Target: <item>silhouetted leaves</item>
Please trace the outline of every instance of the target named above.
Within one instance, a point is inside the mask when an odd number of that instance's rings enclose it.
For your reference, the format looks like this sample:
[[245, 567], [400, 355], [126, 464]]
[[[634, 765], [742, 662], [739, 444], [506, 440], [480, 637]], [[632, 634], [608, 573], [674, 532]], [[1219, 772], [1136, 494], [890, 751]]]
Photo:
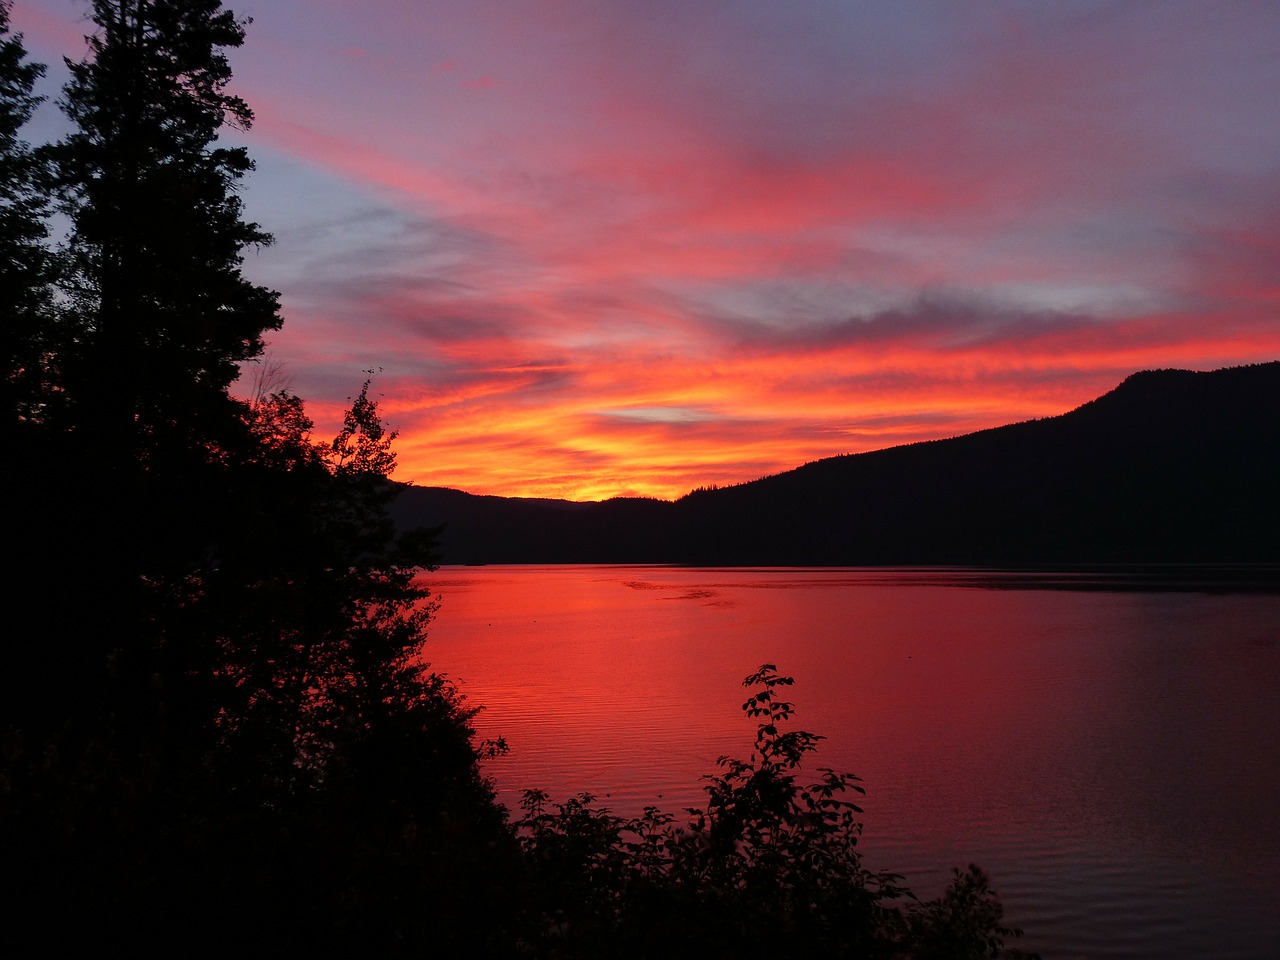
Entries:
[[53, 398], [47, 369], [53, 346], [49, 329], [55, 260], [45, 241], [48, 234], [46, 223], [51, 201], [51, 186], [44, 157], [21, 138], [21, 130], [41, 100], [33, 91], [36, 81], [44, 72], [43, 65], [28, 62], [21, 37], [9, 31], [9, 3], [0, 3], [0, 335], [3, 339], [0, 348], [0, 388], [8, 438], [13, 429], [41, 418]]
[[1024, 956], [1003, 943], [1021, 932], [1002, 925], [1002, 907], [978, 867], [959, 873], [942, 897], [922, 904], [904, 885], [900, 875], [866, 869], [858, 848], [861, 808], [849, 797], [865, 792], [856, 775], [819, 767], [817, 779], [802, 779], [802, 767], [823, 737], [805, 731], [781, 729], [795, 709], [778, 691], [794, 682], [767, 663], [743, 682], [755, 691], [742, 708], [757, 724], [755, 749], [746, 760], [721, 756], [718, 773], [706, 777], [706, 804], [688, 810], [685, 823], [651, 806], [635, 819], [615, 816], [587, 793], [555, 805], [543, 790], [527, 790], [522, 803], [524, 817], [517, 823], [526, 860], [525, 943], [532, 955], [576, 957], [737, 957], [763, 953], [774, 957], [971, 958]]
[[261, 353], [264, 333], [279, 327], [278, 294], [248, 280], [240, 270], [246, 249], [272, 242], [258, 225], [244, 221], [236, 183], [254, 167], [244, 148], [220, 145], [217, 134], [226, 125], [247, 129], [253, 117], [245, 103], [226, 89], [231, 77], [225, 50], [242, 45], [245, 26], [217, 0], [93, 0], [88, 58], [68, 64], [72, 75], [61, 103], [76, 129], [56, 148], [56, 166], [72, 230], [69, 246], [77, 291], [61, 318], [77, 332], [63, 382], [80, 424], [92, 423], [102, 443], [98, 456], [134, 459], [157, 457], [171, 466], [181, 449], [207, 450], [224, 442], [229, 386], [239, 373], [239, 364]]
[[[343, 943], [372, 949], [461, 938], [510, 837], [478, 761], [469, 708], [453, 685], [421, 660], [434, 603], [416, 576], [432, 559], [429, 531], [399, 537], [386, 515], [394, 453], [366, 381], [333, 442], [315, 443], [302, 400], [284, 391], [262, 391], [248, 404], [231, 397], [228, 386], [279, 322], [277, 295], [241, 274], [244, 252], [271, 239], [243, 217], [236, 184], [253, 166], [245, 151], [218, 142], [222, 127], [249, 125], [248, 106], [230, 92], [226, 50], [242, 43], [245, 25], [216, 0], [93, 0], [87, 59], [73, 63], [62, 106], [76, 128], [52, 153], [60, 201], [71, 228], [59, 276], [7, 262], [7, 303], [6, 428], [20, 513], [9, 527], [20, 570], [5, 581], [5, 601], [32, 626], [9, 632], [1, 718], [0, 820], [6, 868], [22, 887], [13, 912], [35, 919], [60, 901], [76, 902], [97, 941], [160, 942], [195, 931], [223, 942], [275, 947]], [[15, 134], [33, 105], [30, 67], [16, 39], [0, 34], [0, 244], [50, 258], [35, 174], [42, 169]]]

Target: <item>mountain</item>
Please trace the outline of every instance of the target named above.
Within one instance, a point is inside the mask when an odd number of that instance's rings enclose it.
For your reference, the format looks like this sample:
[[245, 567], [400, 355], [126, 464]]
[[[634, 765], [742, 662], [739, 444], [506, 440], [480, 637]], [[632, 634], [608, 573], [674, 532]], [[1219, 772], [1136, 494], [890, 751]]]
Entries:
[[674, 503], [654, 499], [618, 498], [596, 502], [478, 496], [446, 488], [406, 487], [392, 506], [392, 515], [399, 529], [443, 526], [440, 541], [442, 563], [569, 563], [670, 562], [675, 550], [672, 521], [677, 511]]
[[737, 565], [1020, 565], [1115, 563], [1280, 563], [1280, 362], [1206, 372], [1162, 370], [1137, 373], [1103, 396], [1061, 416], [1012, 424], [963, 436], [820, 460], [784, 473], [727, 488], [697, 491], [674, 502], [627, 498], [592, 503], [475, 496], [441, 488], [406, 488], [394, 506], [401, 527], [445, 525], [441, 541], [445, 563], [654, 562]]

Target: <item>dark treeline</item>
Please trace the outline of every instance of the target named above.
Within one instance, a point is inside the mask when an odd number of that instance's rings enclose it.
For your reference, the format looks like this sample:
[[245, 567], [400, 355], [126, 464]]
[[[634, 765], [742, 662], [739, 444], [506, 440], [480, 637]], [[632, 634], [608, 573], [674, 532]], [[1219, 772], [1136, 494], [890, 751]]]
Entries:
[[1062, 564], [1280, 564], [1280, 362], [1203, 373], [1172, 370], [1139, 372], [1105, 395], [1063, 416], [1020, 423], [949, 439], [821, 460], [785, 473], [732, 487], [696, 491], [674, 502], [623, 498], [596, 503], [478, 497], [443, 488], [406, 488], [392, 508], [401, 525], [445, 524], [440, 546], [445, 563], [622, 562], [752, 565], [1012, 565], [1044, 568]]
[[[29, 944], [69, 936], [92, 942], [267, 939], [278, 946], [345, 935], [373, 945], [399, 928], [384, 917], [417, 898], [434, 904], [437, 918], [485, 896], [484, 860], [433, 855], [438, 846], [482, 847], [508, 837], [502, 816], [479, 772], [469, 714], [447, 683], [416, 660], [431, 607], [413, 577], [430, 558], [428, 537], [397, 537], [385, 518], [386, 479], [395, 457], [365, 384], [333, 442], [315, 443], [301, 400], [267, 385], [242, 402], [228, 388], [281, 322], [277, 293], [248, 281], [241, 269], [245, 252], [272, 239], [243, 216], [236, 185], [253, 167], [246, 151], [219, 143], [222, 127], [249, 127], [253, 114], [230, 90], [226, 50], [241, 45], [245, 26], [215, 0], [98, 0], [89, 7], [93, 33], [59, 101], [72, 130], [61, 142], [30, 148], [20, 136], [38, 73], [4, 23], [0, 87], [3, 132], [4, 443], [8, 486], [5, 665], [2, 677], [4, 862], [10, 888], [10, 937], [26, 922]], [[45, 928], [49, 914], [73, 919]]]
[[512, 824], [478, 765], [502, 745], [476, 742], [471, 709], [422, 659], [433, 604], [414, 576], [433, 559], [430, 533], [396, 531], [388, 513], [394, 452], [366, 380], [335, 439], [316, 442], [302, 400], [265, 382], [245, 401], [229, 389], [281, 322], [278, 296], [242, 275], [243, 255], [271, 238], [243, 217], [236, 184], [253, 168], [246, 151], [221, 144], [219, 130], [251, 125], [250, 108], [230, 92], [226, 51], [243, 43], [245, 25], [216, 0], [95, 0], [87, 6], [92, 33], [59, 103], [73, 130], [63, 141], [33, 147], [21, 139], [42, 67], [29, 62], [0, 2], [0, 289], [4, 337], [4, 441], [7, 487], [4, 671], [0, 671], [0, 837], [9, 942], [35, 951], [66, 945], [184, 952], [291, 950], [449, 956], [732, 956], [766, 947], [774, 956], [973, 957], [1002, 955], [1000, 907], [979, 870], [961, 872], [942, 899], [919, 904], [893, 875], [867, 871], [858, 853], [854, 777], [827, 771], [798, 779], [817, 737], [785, 728], [791, 706], [774, 694], [789, 682], [768, 666], [747, 680], [757, 737], [748, 761], [725, 760], [707, 785], [707, 804], [681, 823], [656, 810], [622, 821], [583, 797], [558, 804], [531, 792], [521, 820]]

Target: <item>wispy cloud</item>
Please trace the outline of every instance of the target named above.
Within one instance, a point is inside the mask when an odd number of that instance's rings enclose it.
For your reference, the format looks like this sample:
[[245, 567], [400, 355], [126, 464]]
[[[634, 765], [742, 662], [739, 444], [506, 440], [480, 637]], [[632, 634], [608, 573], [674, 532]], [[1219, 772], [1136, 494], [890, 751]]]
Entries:
[[[234, 62], [238, 88], [259, 114], [247, 141], [261, 162], [245, 201], [279, 242], [247, 267], [283, 292], [287, 324], [272, 347], [325, 429], [370, 367], [401, 440], [401, 478], [488, 493], [596, 497], [630, 492], [674, 496], [702, 483], [733, 483], [829, 455], [942, 436], [1070, 409], [1143, 367], [1211, 367], [1280, 357], [1280, 8], [1269, 0], [1125, 2], [868, 4], [562, 0], [547, 3], [252, 0], [236, 7], [256, 20]], [[73, 7], [37, 11], [20, 2], [14, 17], [47, 60], [85, 28]]]

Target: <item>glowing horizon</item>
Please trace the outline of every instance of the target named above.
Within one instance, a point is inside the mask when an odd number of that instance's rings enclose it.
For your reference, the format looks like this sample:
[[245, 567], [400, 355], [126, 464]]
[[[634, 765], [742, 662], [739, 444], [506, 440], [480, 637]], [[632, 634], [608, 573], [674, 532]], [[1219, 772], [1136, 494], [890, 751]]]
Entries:
[[[400, 432], [398, 479], [488, 494], [598, 499], [618, 495], [679, 496], [698, 486], [742, 482], [820, 459], [1067, 412], [1143, 368], [1206, 369], [1280, 359], [1280, 27], [1280, 5], [1244, 0], [1225, 6], [1171, 0], [1157, 6], [1072, 0], [1053, 5], [930, 3], [919, 6], [680, 2], [424, 3], [405, 0], [251, 0], [227, 5], [255, 19], [232, 61], [235, 89], [258, 114], [244, 140], [259, 164], [244, 193], [248, 213], [278, 239], [245, 265], [253, 278], [282, 292], [285, 323], [270, 351], [326, 436], [370, 367], [386, 420]], [[16, 2], [12, 18], [34, 59], [50, 65], [45, 94], [56, 100], [63, 56], [82, 56], [83, 6]], [[60, 136], [56, 112], [45, 107], [28, 139]]]

